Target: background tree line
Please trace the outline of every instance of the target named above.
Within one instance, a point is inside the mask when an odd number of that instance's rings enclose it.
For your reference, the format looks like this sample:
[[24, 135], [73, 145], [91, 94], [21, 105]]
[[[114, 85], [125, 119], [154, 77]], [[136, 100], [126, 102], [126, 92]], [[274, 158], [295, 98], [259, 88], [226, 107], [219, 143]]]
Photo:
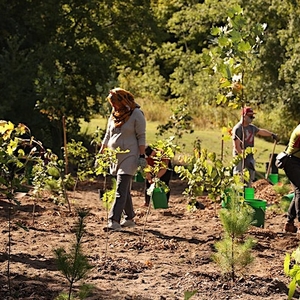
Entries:
[[183, 105], [187, 107], [191, 116], [195, 117], [215, 106], [219, 80], [213, 73], [213, 65], [208, 53], [216, 46], [211, 31], [212, 27], [225, 26], [228, 9], [238, 3], [243, 9], [246, 21], [243, 27], [251, 32], [257, 23], [267, 24], [264, 36], [253, 62], [246, 71], [245, 102], [267, 113], [262, 115], [260, 122], [267, 124], [270, 129], [287, 139], [291, 130], [298, 122], [300, 115], [299, 101], [300, 53], [298, 28], [300, 28], [300, 10], [297, 0], [249, 0], [245, 1], [193, 0], [71, 0], [67, 1], [55, 0], [14, 0], [0, 0], [1, 17], [0, 22], [0, 116], [15, 123], [22, 122], [31, 128], [34, 136], [43, 141], [46, 146], [58, 151], [62, 145], [61, 119], [65, 115], [70, 139], [78, 134], [80, 129], [80, 119], [87, 121], [95, 114], [107, 115], [110, 109], [106, 104], [105, 97], [110, 89], [116, 86], [121, 86], [129, 90], [137, 97], [147, 99], [147, 102], [169, 102], [173, 107]]

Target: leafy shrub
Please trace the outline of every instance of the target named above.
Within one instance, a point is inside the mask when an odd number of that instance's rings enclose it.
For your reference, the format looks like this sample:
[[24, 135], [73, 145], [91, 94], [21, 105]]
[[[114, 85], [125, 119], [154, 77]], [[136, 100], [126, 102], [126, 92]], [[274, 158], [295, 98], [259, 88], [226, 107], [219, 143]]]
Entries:
[[[284, 271], [286, 275], [292, 279], [289, 285], [288, 300], [292, 299], [296, 289], [297, 284], [299, 287], [300, 283], [300, 247], [298, 247], [291, 255], [288, 253], [286, 254], [284, 262]], [[293, 266], [291, 266], [292, 258], [293, 260]]]

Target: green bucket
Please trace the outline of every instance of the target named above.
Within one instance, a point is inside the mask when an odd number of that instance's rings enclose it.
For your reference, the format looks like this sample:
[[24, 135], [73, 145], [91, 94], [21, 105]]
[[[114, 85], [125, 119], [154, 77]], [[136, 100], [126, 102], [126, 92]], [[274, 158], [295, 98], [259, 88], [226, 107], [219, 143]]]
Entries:
[[254, 188], [248, 188], [250, 187], [244, 189], [244, 196], [245, 200], [250, 200], [254, 199], [254, 192], [255, 192]]
[[291, 194], [288, 194], [282, 197], [282, 200], [286, 200], [290, 202], [291, 202], [294, 197], [294, 193], [289, 193]]
[[134, 177], [134, 181], [137, 182], [144, 182], [145, 180], [141, 172], [138, 171], [135, 175]]
[[291, 194], [288, 194], [282, 197], [280, 203], [280, 207], [286, 212], [288, 211], [290, 204], [294, 197], [294, 193], [289, 193]]
[[168, 205], [167, 198], [166, 194], [162, 188], [154, 188], [153, 190], [151, 200], [152, 198], [152, 204], [154, 209], [162, 208], [164, 209], [168, 208]]
[[278, 174], [269, 174], [269, 176], [268, 177], [271, 182], [271, 183], [276, 184], [278, 183], [279, 179], [279, 178]]
[[265, 212], [267, 204], [268, 203], [264, 200], [256, 199], [249, 199], [244, 201], [254, 209], [253, 221], [256, 221], [252, 224], [255, 226], [264, 228], [265, 216]]

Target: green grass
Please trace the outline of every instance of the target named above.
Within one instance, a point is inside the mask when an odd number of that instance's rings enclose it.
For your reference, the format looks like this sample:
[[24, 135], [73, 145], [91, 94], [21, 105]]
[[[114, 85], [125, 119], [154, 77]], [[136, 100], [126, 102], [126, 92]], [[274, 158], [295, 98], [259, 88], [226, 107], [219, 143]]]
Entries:
[[[223, 159], [225, 163], [230, 161], [232, 158], [232, 141], [230, 140], [224, 141], [222, 146], [222, 134], [221, 129], [198, 130], [196, 129], [193, 134], [184, 134], [182, 139], [179, 139], [177, 142], [181, 147], [182, 152], [186, 154], [191, 154], [193, 150], [193, 143], [198, 138], [201, 142], [201, 148], [206, 148], [210, 152], [215, 152], [220, 159], [223, 151]], [[266, 164], [269, 160], [269, 156], [273, 150], [274, 144], [256, 136], [255, 141], [255, 148], [257, 151], [255, 155], [256, 163], [256, 168], [259, 173], [265, 174], [266, 168]], [[82, 132], [93, 133], [97, 126], [101, 128], [105, 129], [106, 125], [106, 119], [100, 118], [94, 118], [89, 123], [83, 122], [82, 125]], [[159, 125], [159, 122], [147, 122], [146, 135], [147, 143], [152, 143], [157, 139], [155, 135], [157, 126]], [[275, 153], [279, 153], [285, 149], [285, 146], [280, 144], [275, 146]], [[280, 170], [279, 175], [284, 175], [283, 171]], [[163, 139], [165, 137], [159, 137], [159, 139]], [[181, 146], [185, 144], [185, 147]]]

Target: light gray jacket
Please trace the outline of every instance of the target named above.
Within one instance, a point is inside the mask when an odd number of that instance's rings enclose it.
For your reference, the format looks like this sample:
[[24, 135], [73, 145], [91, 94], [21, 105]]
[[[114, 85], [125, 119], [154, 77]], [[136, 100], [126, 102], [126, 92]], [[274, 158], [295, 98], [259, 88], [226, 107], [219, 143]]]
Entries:
[[146, 141], [146, 123], [144, 115], [142, 111], [137, 107], [132, 113], [129, 119], [119, 128], [115, 128], [113, 119], [111, 115], [108, 121], [106, 133], [102, 143], [104, 145], [111, 149], [116, 149], [119, 147], [122, 151], [129, 150], [130, 152], [122, 154], [117, 154], [118, 163], [111, 166], [110, 171], [112, 175], [123, 174], [134, 175], [138, 167], [138, 161], [140, 152], [138, 147], [141, 145], [145, 145]]

